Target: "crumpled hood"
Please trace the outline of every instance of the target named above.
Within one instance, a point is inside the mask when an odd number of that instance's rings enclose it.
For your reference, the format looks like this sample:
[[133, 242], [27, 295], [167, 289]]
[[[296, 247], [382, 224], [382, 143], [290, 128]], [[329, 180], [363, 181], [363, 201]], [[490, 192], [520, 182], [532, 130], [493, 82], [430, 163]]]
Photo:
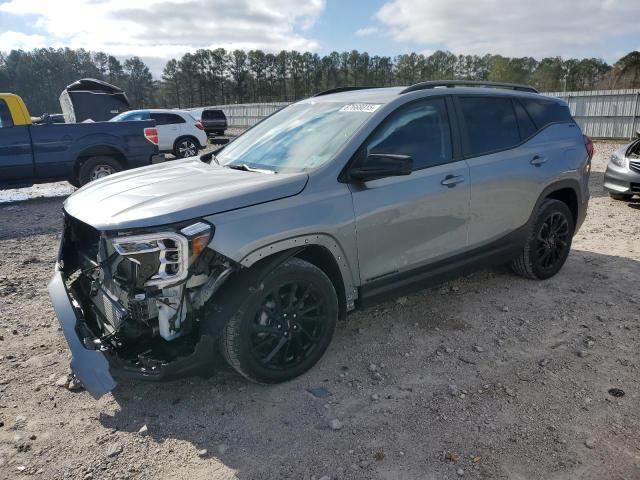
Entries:
[[65, 202], [64, 209], [70, 215], [99, 230], [125, 229], [163, 225], [187, 220], [297, 195], [304, 189], [308, 179], [307, 173], [279, 174], [268, 174], [235, 170], [217, 165], [204, 163], [196, 157], [159, 164], [123, 172], [92, 182], [74, 193]]

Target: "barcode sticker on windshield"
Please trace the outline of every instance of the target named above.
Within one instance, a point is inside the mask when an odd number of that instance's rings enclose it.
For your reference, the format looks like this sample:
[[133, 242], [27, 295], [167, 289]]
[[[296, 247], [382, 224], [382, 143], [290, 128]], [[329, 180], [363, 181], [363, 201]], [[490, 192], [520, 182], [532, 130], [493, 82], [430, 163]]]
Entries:
[[339, 110], [342, 112], [360, 112], [371, 113], [376, 111], [381, 105], [379, 104], [347, 104]]

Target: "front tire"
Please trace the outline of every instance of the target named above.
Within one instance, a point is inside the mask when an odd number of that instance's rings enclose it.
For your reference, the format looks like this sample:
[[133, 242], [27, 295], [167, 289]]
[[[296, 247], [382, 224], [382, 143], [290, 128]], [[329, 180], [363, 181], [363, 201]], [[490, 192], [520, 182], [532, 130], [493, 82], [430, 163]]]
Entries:
[[326, 350], [332, 338], [338, 316], [338, 300], [333, 284], [324, 272], [316, 266], [297, 258], [291, 258], [266, 275], [259, 288], [250, 290], [249, 294], [223, 329], [220, 339], [220, 349], [228, 364], [246, 378], [257, 383], [270, 384], [283, 382], [299, 376], [317, 363]]
[[188, 137], [178, 139], [175, 143], [173, 152], [176, 157], [181, 158], [186, 158], [196, 156], [198, 152], [199, 146], [198, 142], [195, 139]]
[[95, 156], [87, 159], [81, 166], [78, 173], [78, 181], [80, 186], [83, 186], [90, 182], [123, 170], [123, 166], [118, 161], [111, 157], [103, 156]]
[[627, 194], [621, 194], [617, 193], [609, 192], [609, 196], [614, 200], [623, 201], [629, 201], [632, 199], [633, 195]]
[[546, 199], [540, 206], [522, 253], [512, 262], [512, 268], [515, 273], [526, 278], [542, 280], [552, 277], [562, 268], [569, 254], [575, 227], [572, 213], [565, 203], [555, 199]]

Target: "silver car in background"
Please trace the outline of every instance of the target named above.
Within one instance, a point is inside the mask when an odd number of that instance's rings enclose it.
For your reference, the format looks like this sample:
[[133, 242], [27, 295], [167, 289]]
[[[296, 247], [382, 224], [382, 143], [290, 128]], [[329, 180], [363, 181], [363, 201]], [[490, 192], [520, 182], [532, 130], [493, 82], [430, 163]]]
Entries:
[[628, 144], [614, 152], [609, 161], [604, 177], [604, 187], [613, 199], [618, 200], [628, 201], [632, 199], [633, 195], [640, 195], [640, 138], [632, 143]]
[[322, 93], [284, 108], [252, 128], [217, 152], [116, 174], [77, 190], [64, 204], [65, 227], [55, 274], [49, 285], [50, 296], [73, 355], [72, 370], [96, 398], [115, 387], [114, 375], [157, 380], [185, 375], [197, 368], [215, 369], [212, 353], [216, 344], [229, 364], [246, 378], [261, 383], [283, 382], [304, 373], [320, 359], [331, 341], [337, 321], [352, 311], [413, 288], [419, 288], [489, 265], [510, 263], [515, 273], [527, 278], [543, 280], [556, 274], [563, 265], [588, 209], [592, 146], [573, 119], [564, 100], [541, 96], [531, 87], [509, 84], [452, 81], [426, 82], [407, 87], [367, 89], [343, 88]]

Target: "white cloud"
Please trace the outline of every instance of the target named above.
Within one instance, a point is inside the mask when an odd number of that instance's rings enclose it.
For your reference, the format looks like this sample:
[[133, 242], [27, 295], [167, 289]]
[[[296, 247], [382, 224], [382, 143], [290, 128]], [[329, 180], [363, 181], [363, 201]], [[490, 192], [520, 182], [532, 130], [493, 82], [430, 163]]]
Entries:
[[372, 27], [366, 27], [356, 30], [355, 35], [359, 37], [371, 36], [372, 35], [377, 33], [379, 28], [375, 27], [371, 26]]
[[46, 46], [46, 40], [43, 36], [35, 34], [29, 35], [21, 32], [11, 31], [8, 31], [0, 33], [0, 44], [3, 50], [8, 46], [7, 50], [15, 49], [29, 50]]
[[513, 56], [599, 56], [610, 57], [611, 53], [605, 42], [621, 35], [637, 35], [640, 31], [640, 2], [633, 0], [541, 0], [534, 2], [527, 0], [476, 0], [472, 2], [464, 0], [390, 0], [375, 14], [378, 20], [388, 27], [391, 37], [398, 42], [410, 42], [429, 46], [442, 45], [455, 53], [498, 54]]
[[0, 12], [21, 16], [32, 25], [38, 35], [27, 35], [16, 32], [5, 32], [0, 35], [0, 49], [27, 48], [46, 46], [64, 46], [104, 51], [117, 56], [138, 55], [142, 57], [166, 59], [200, 48], [252, 49], [258, 48], [274, 52], [282, 49], [317, 50], [319, 46], [317, 41], [304, 35], [305, 31], [311, 28], [325, 7], [325, 0], [192, 0], [156, 0], [152, 2], [134, 2], [130, 0], [66, 0], [62, 2], [47, 0], [10, 0], [0, 4]]

